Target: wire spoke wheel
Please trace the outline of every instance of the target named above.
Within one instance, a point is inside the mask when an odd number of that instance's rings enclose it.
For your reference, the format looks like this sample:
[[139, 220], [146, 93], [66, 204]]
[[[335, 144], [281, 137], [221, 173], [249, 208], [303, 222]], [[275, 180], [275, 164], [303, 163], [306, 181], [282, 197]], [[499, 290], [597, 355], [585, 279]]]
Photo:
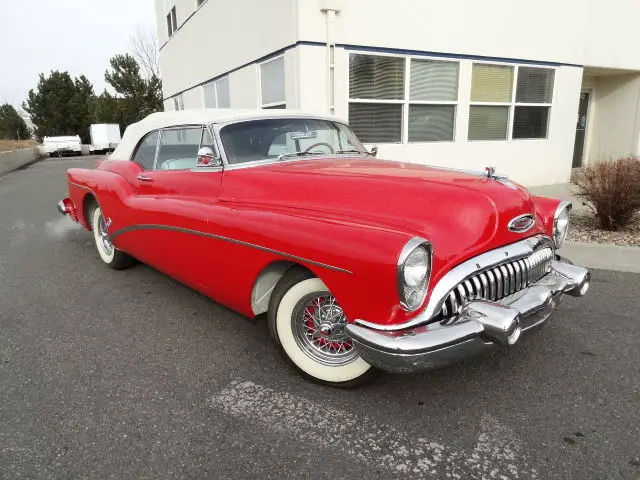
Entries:
[[339, 366], [348, 364], [359, 358], [353, 344], [353, 340], [346, 334], [345, 329], [347, 322], [346, 316], [333, 295], [326, 293], [313, 293], [302, 298], [297, 304], [291, 319], [294, 338], [299, 347], [307, 356], [324, 365], [331, 366]]
[[103, 216], [101, 214], [98, 223], [98, 231], [101, 243], [104, 250], [107, 255], [111, 255], [113, 251], [113, 245], [109, 237], [106, 224]]

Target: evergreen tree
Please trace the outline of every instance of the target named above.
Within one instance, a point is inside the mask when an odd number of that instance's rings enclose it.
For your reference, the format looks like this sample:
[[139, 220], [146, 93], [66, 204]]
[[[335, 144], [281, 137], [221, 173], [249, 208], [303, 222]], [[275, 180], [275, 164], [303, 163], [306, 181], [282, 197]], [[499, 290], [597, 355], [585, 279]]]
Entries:
[[[114, 108], [122, 115], [120, 123], [126, 126], [142, 119], [151, 113], [162, 110], [162, 82], [154, 73], [145, 79], [141, 74], [140, 67], [135, 58], [128, 54], [118, 55], [110, 59], [111, 71], [105, 71], [105, 80], [115, 91], [120, 96], [115, 98], [121, 102], [112, 102]], [[109, 103], [112, 99], [105, 97], [104, 101]]]
[[93, 116], [95, 123], [112, 123], [119, 124], [121, 132], [128, 126], [127, 119], [126, 121], [127, 100], [123, 98], [113, 96], [105, 90], [102, 94], [95, 99], [93, 111]]
[[0, 139], [15, 140], [22, 140], [31, 138], [29, 130], [26, 124], [11, 104], [0, 105]]
[[35, 127], [35, 134], [40, 139], [45, 136], [66, 135], [79, 135], [85, 143], [89, 143], [89, 126], [92, 122], [92, 107], [95, 97], [92, 85], [84, 75], [79, 78], [72, 79], [68, 72], [52, 71], [48, 77], [41, 73], [36, 90], [30, 89], [27, 100], [22, 107], [30, 114]]

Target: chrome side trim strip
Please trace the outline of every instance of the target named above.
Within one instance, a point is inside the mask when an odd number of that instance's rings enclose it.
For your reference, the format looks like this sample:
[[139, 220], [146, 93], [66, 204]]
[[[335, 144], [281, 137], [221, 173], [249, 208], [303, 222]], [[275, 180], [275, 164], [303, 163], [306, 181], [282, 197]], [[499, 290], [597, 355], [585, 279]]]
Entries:
[[[464, 262], [448, 271], [433, 288], [426, 306], [423, 311], [410, 320], [402, 324], [386, 325], [359, 319], [354, 320], [356, 324], [366, 326], [375, 330], [390, 331], [401, 330], [424, 324], [430, 320], [441, 311], [442, 306], [449, 292], [465, 280], [481, 271], [510, 260], [516, 260], [525, 258], [532, 254], [536, 248], [542, 245], [554, 248], [552, 240], [544, 235], [537, 235], [514, 243], [483, 253]], [[496, 277], [496, 284], [494, 288], [490, 272], [487, 271], [490, 285], [498, 298], [504, 295], [504, 279]], [[496, 269], [492, 272], [496, 274], [500, 269]]]
[[75, 186], [79, 188], [85, 189], [85, 190], [93, 192], [94, 191], [90, 188], [86, 186], [82, 185], [72, 182], [68, 182], [69, 184]]
[[109, 236], [112, 242], [119, 236], [132, 231], [149, 229], [174, 231], [212, 238], [228, 242], [253, 248], [259, 250], [279, 255], [284, 257], [325, 268], [349, 274], [354, 272], [338, 267], [290, 254], [266, 247], [219, 235], [189, 229], [180, 227], [152, 224], [141, 224], [139, 225], [133, 225], [120, 229]]

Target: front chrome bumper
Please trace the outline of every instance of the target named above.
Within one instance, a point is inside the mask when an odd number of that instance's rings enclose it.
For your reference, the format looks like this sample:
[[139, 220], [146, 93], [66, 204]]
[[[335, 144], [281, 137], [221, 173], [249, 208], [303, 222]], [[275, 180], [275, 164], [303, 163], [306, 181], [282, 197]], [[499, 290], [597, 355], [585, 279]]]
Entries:
[[368, 363], [382, 370], [394, 373], [405, 373], [426, 370], [455, 362], [472, 355], [501, 346], [511, 346], [519, 340], [521, 333], [543, 324], [558, 305], [562, 295], [583, 296], [589, 288], [590, 274], [587, 269], [556, 260], [551, 262], [551, 272], [521, 291], [495, 302], [484, 300], [475, 300], [468, 303], [458, 316], [447, 323], [439, 322], [400, 330], [388, 331], [379, 330], [356, 324], [349, 324], [345, 329], [353, 339], [359, 354]]

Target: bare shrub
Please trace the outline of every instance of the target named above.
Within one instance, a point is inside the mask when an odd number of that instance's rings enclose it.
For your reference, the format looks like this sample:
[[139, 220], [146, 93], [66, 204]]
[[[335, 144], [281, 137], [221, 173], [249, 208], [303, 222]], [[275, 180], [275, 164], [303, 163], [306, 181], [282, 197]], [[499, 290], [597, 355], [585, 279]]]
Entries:
[[582, 172], [573, 182], [578, 188], [577, 194], [594, 213], [599, 227], [606, 230], [617, 230], [622, 229], [633, 221], [633, 217], [640, 209], [640, 161], [632, 156], [608, 161], [604, 161], [584, 167]]

